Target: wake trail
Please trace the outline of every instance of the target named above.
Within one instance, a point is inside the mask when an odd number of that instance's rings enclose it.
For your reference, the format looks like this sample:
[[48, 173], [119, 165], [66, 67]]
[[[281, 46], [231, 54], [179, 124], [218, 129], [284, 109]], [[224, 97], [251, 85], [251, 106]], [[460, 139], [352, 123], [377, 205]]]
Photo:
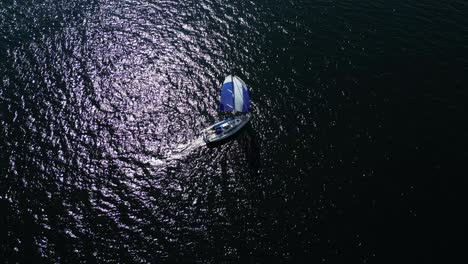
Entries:
[[154, 166], [160, 166], [168, 164], [170, 162], [183, 159], [184, 157], [188, 155], [193, 151], [201, 147], [206, 145], [206, 144], [202, 137], [199, 137], [185, 144], [181, 144], [175, 147], [173, 151], [172, 150], [168, 152], [168, 154], [164, 157], [159, 159], [155, 158], [154, 157], [147, 161], [150, 164]]

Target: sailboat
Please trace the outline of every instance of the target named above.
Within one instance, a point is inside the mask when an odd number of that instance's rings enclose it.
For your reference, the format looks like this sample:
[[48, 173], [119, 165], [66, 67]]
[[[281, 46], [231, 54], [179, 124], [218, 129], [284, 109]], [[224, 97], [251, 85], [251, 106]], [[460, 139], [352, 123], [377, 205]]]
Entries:
[[242, 79], [237, 76], [228, 75], [225, 79], [221, 87], [220, 106], [220, 110], [224, 112], [230, 112], [234, 115], [203, 130], [203, 138], [206, 143], [212, 143], [220, 141], [233, 135], [248, 123], [251, 118], [251, 115], [249, 111], [249, 96], [246, 84]]

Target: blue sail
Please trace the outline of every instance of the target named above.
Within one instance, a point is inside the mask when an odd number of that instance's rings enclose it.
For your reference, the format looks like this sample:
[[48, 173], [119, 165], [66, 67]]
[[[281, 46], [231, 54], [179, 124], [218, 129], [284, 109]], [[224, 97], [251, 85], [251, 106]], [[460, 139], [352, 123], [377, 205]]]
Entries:
[[223, 84], [221, 94], [220, 110], [222, 111], [229, 112], [233, 111], [240, 112], [245, 112], [243, 113], [249, 112], [249, 95], [245, 84], [239, 77], [230, 75], [226, 77], [226, 78]]
[[225, 82], [222, 87], [221, 95], [220, 108], [221, 111], [229, 112], [233, 110], [234, 108], [233, 82]]

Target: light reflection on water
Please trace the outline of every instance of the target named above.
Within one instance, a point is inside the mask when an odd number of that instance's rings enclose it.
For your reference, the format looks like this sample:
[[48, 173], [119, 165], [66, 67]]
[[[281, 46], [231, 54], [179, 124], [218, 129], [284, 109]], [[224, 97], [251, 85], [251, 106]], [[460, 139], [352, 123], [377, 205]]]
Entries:
[[[13, 3], [11, 16], [22, 20], [22, 14], [33, 14], [39, 19], [28, 23], [43, 32], [26, 32], [33, 38], [8, 51], [8, 59], [13, 62], [12, 74], [3, 82], [18, 89], [12, 98], [21, 98], [22, 105], [11, 111], [26, 127], [15, 128], [14, 122], [3, 128], [10, 140], [17, 139], [16, 147], [10, 146], [11, 156], [8, 172], [11, 176], [9, 185], [20, 184], [14, 189], [6, 190], [10, 208], [17, 208], [20, 215], [32, 196], [37, 196], [30, 206], [33, 224], [30, 228], [34, 243], [28, 247], [22, 246], [24, 237], [11, 243], [18, 257], [28, 252], [57, 262], [64, 254], [82, 259], [143, 261], [154, 259], [184, 260], [184, 255], [203, 259], [203, 248], [211, 244], [213, 228], [230, 225], [233, 212], [253, 205], [245, 195], [250, 191], [241, 178], [250, 174], [244, 145], [249, 136], [245, 133], [229, 144], [208, 149], [200, 138], [200, 130], [221, 118], [218, 113], [219, 82], [233, 69], [226, 52], [229, 27], [221, 14], [216, 14], [218, 4], [210, 1], [201, 4], [161, 1], [153, 3], [142, 1], [113, 2], [109, 1], [83, 3], [87, 8], [61, 3], [66, 10], [56, 10], [57, 6], [21, 6]], [[15, 241], [16, 234], [10, 234], [10, 241]], [[27, 84], [22, 90], [17, 83]], [[249, 54], [237, 54], [248, 59]], [[10, 85], [8, 78], [15, 78]], [[225, 202], [233, 206], [230, 210]]]

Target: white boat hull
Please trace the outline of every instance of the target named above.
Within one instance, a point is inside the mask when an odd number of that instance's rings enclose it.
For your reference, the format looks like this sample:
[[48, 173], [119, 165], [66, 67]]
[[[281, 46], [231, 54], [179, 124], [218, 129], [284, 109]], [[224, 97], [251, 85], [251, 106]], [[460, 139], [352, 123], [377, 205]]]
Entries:
[[212, 143], [220, 141], [225, 139], [235, 134], [248, 123], [251, 118], [251, 113], [246, 114], [232, 117], [217, 123], [203, 130], [203, 138], [206, 143]]

